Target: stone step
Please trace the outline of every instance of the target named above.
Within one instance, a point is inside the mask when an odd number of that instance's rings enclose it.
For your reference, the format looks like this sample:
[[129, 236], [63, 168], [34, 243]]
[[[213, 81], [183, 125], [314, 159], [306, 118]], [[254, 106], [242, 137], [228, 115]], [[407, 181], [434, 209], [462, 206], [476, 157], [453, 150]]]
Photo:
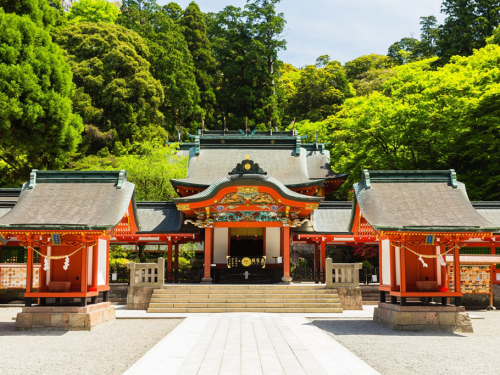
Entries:
[[232, 294], [236, 293], [245, 294], [260, 294], [264, 293], [269, 294], [312, 294], [310, 293], [319, 294], [328, 294], [337, 293], [337, 290], [333, 289], [314, 290], [292, 289], [279, 290], [273, 289], [266, 290], [246, 289], [218, 289], [214, 290], [204, 289], [184, 289], [180, 290], [166, 289], [155, 289], [153, 294], [222, 294]]
[[152, 298], [150, 304], [165, 303], [282, 303], [280, 304], [287, 303], [340, 303], [340, 300], [337, 298], [322, 299], [318, 299], [310, 298], [312, 299], [289, 300], [273, 298], [272, 299], [258, 298], [203, 298], [199, 299], [183, 298]]
[[304, 294], [261, 294], [257, 295], [231, 294], [199, 294], [195, 293], [191, 294], [175, 294], [153, 293], [151, 299], [173, 298], [186, 299], [202, 299], [206, 298], [225, 299], [229, 298], [234, 299], [266, 298], [267, 299], [301, 299], [306, 298], [310, 299], [335, 298], [339, 298], [338, 294], [309, 294], [305, 296]]
[[296, 308], [340, 308], [342, 307], [340, 303], [277, 303], [249, 303], [242, 302], [238, 303], [150, 303], [149, 308], [248, 308]]
[[252, 289], [265, 290], [278, 289], [282, 290], [293, 289], [326, 289], [326, 286], [323, 284], [299, 285], [280, 285], [258, 284], [239, 285], [225, 284], [166, 284], [163, 289], [225, 289], [223, 290], [232, 289]]
[[363, 305], [378, 305], [379, 301], [364, 301], [363, 299]]
[[342, 307], [334, 308], [293, 308], [289, 307], [281, 308], [252, 308], [248, 307], [242, 308], [199, 308], [191, 307], [189, 308], [148, 308], [147, 312], [150, 313], [216, 313], [239, 312], [257, 312], [280, 313], [342, 313], [343, 311]]

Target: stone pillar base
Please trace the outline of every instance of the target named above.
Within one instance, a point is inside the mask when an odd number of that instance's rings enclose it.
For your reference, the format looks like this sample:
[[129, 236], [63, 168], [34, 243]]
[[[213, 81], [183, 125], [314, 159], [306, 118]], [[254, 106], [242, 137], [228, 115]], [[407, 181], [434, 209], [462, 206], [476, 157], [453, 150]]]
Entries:
[[210, 277], [204, 277], [201, 279], [201, 283], [204, 284], [211, 284], [213, 283], [213, 279]]
[[288, 284], [291, 282], [292, 282], [293, 278], [289, 276], [283, 276], [282, 278], [282, 282]]
[[397, 304], [384, 303], [380, 302], [374, 311], [373, 320], [381, 323], [389, 327], [394, 330], [417, 331], [437, 331], [458, 332], [473, 333], [473, 328], [469, 315], [465, 311], [465, 307], [448, 306], [444, 306], [440, 304], [419, 304], [404, 306]]
[[75, 306], [63, 306], [55, 305], [24, 307], [21, 313], [18, 313], [15, 325], [16, 330], [30, 330], [36, 328], [48, 328], [60, 330], [90, 330], [100, 323], [115, 319], [115, 310], [110, 302], [103, 302], [83, 307]]

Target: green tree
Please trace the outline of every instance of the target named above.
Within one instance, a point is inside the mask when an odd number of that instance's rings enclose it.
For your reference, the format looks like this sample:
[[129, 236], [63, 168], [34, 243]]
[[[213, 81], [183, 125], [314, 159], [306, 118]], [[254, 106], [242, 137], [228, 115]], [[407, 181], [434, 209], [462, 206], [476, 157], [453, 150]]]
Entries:
[[500, 24], [500, 1], [496, 0], [443, 0], [441, 12], [447, 15], [443, 25], [439, 26], [438, 53], [441, 65], [447, 63], [453, 55], [470, 56], [474, 50], [485, 46], [487, 37], [491, 36], [496, 27]]
[[364, 74], [370, 70], [377, 69], [385, 69], [393, 67], [395, 65], [394, 61], [390, 57], [382, 55], [376, 54], [370, 54], [361, 56], [351, 61], [345, 63], [344, 69], [346, 76], [351, 83], [358, 79]]
[[266, 127], [279, 125], [280, 121], [276, 83], [278, 79], [278, 67], [280, 63], [277, 59], [277, 53], [286, 47], [286, 43], [282, 37], [285, 20], [283, 14], [276, 12], [275, 7], [279, 0], [257, 0], [252, 2], [248, 2], [243, 10], [233, 6], [228, 6], [222, 11], [215, 15], [207, 15], [207, 24], [215, 58], [218, 64], [217, 98], [219, 122], [222, 116], [228, 118], [228, 126], [238, 128], [243, 126], [247, 116], [251, 127], [263, 123]]
[[[87, 131], [92, 131], [92, 126], [102, 132], [108, 132], [109, 137], [117, 136], [123, 142], [140, 128], [151, 124], [164, 125], [164, 118], [159, 109], [164, 99], [162, 85], [149, 73], [149, 51], [143, 39], [136, 33], [123, 27], [107, 23], [95, 23], [83, 22], [63, 28], [55, 36], [56, 42], [65, 49], [73, 74], [73, 79], [79, 89], [75, 96], [79, 98], [77, 105], [87, 127]], [[86, 152], [94, 153], [100, 148], [98, 143], [85, 144]]]
[[3, 183], [16, 184], [27, 179], [32, 169], [55, 169], [63, 167], [71, 153], [74, 152], [81, 138], [80, 134], [83, 129], [81, 118], [72, 112], [72, 103], [71, 99], [74, 88], [70, 66], [65, 61], [61, 49], [52, 41], [48, 32], [39, 27], [27, 17], [21, 17], [14, 14], [5, 14], [0, 8], [0, 167]]
[[315, 65], [310, 65], [301, 70], [297, 80], [294, 85], [295, 90], [288, 99], [285, 111], [284, 122], [288, 125], [295, 117], [297, 121], [308, 119], [313, 122], [321, 121], [334, 114], [339, 111], [345, 99], [356, 95], [344, 72], [339, 62], [335, 61], [330, 61], [325, 67], [318, 69]]
[[145, 39], [150, 52], [149, 59], [153, 76], [161, 82], [165, 93], [165, 100], [161, 108], [167, 123], [167, 129], [173, 134], [175, 129], [180, 130], [184, 127], [189, 127], [191, 118], [200, 111], [198, 104], [200, 97], [195, 75], [193, 60], [179, 25], [170, 19], [168, 13], [160, 8], [155, 0], [124, 0], [121, 9], [121, 13], [116, 23], [135, 31]]
[[43, 27], [50, 30], [52, 27], [61, 25], [63, 17], [63, 10], [60, 0], [0, 0], [0, 6], [4, 11], [6, 13], [14, 13], [20, 16], [26, 15], [30, 17], [33, 22], [39, 27]]
[[437, 46], [439, 35], [439, 29], [436, 17], [434, 16], [428, 16], [426, 17], [420, 17], [421, 33], [420, 40], [416, 49], [416, 55], [421, 58], [429, 58], [433, 57], [437, 55]]
[[108, 153], [101, 153], [98, 155], [90, 155], [78, 161], [71, 165], [71, 169], [82, 170], [114, 170], [125, 169], [127, 173], [127, 179], [136, 185], [136, 199], [139, 201], [168, 201], [177, 196], [169, 180], [174, 179], [185, 178], [187, 171], [187, 165], [188, 161], [186, 157], [182, 157], [175, 155], [176, 147], [172, 146], [165, 146], [163, 141], [159, 142], [156, 140], [147, 141], [141, 140], [140, 143], [133, 141], [129, 146], [126, 153], [120, 156], [115, 156]]
[[200, 94], [200, 106], [204, 112], [203, 114], [209, 123], [214, 123], [215, 107], [216, 100], [213, 88], [214, 83], [213, 79], [216, 69], [216, 62], [212, 54], [212, 48], [207, 36], [207, 31], [203, 15], [199, 7], [195, 2], [191, 2], [183, 13], [180, 23], [184, 36], [193, 59], [196, 79]]
[[167, 14], [170, 19], [176, 22], [178, 22], [182, 19], [184, 12], [182, 8], [176, 3], [172, 2], [171, 2], [166, 5], [165, 5], [161, 8], [163, 12]]
[[70, 23], [87, 22], [100, 22], [115, 23], [116, 20], [119, 14], [119, 10], [117, 6], [106, 0], [79, 0], [72, 5], [67, 15], [67, 18]]
[[374, 92], [368, 96], [348, 99], [340, 112], [327, 120], [332, 147], [331, 157], [335, 169], [351, 174], [345, 188], [359, 178], [361, 169], [456, 169], [460, 179], [467, 184], [469, 197], [475, 200], [499, 200], [500, 196], [497, 186], [500, 182], [500, 153], [500, 128], [499, 124], [500, 72], [497, 65], [500, 60], [500, 47], [493, 44], [474, 52], [470, 57], [453, 57], [450, 63], [437, 70], [433, 68], [436, 58], [415, 62], [396, 68], [396, 75], [383, 84], [383, 92]]
[[410, 37], [411, 38], [405, 37], [399, 41], [394, 43], [389, 47], [387, 55], [392, 59], [399, 65], [401, 65], [417, 60], [417, 55], [416, 57], [415, 50], [417, 49], [419, 42], [416, 38]]

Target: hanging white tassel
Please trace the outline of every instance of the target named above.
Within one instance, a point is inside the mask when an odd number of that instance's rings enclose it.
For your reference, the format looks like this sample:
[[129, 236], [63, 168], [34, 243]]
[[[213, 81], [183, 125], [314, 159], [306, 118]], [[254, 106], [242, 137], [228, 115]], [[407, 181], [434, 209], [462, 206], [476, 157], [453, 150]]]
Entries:
[[425, 262], [422, 257], [422, 255], [419, 255], [421, 256], [417, 259], [423, 264], [423, 267], [428, 267], [428, 266]]
[[440, 254], [438, 258], [440, 262], [441, 266], [445, 266], [444, 267], [447, 265], [443, 258], [441, 254]]
[[44, 271], [48, 271], [50, 267], [50, 259], [46, 257], [44, 259], [44, 268], [43, 266]]
[[68, 270], [69, 266], [69, 258], [67, 255], [65, 258], [65, 262], [63, 266], [64, 271], [65, 270]]

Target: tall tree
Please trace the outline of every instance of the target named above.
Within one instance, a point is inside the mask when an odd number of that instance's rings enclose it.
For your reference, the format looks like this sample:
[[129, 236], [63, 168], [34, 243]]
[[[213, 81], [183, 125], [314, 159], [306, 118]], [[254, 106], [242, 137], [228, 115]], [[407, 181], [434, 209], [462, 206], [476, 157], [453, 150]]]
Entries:
[[[82, 109], [81, 113], [89, 132], [114, 132], [122, 142], [129, 138], [140, 128], [151, 124], [164, 125], [164, 118], [159, 109], [164, 99], [162, 85], [150, 74], [148, 61], [149, 50], [144, 41], [137, 33], [117, 25], [106, 23], [95, 23], [84, 22], [62, 28], [55, 36], [55, 41], [66, 50], [68, 60], [74, 73], [74, 81], [79, 88], [79, 102], [87, 102], [84, 104], [76, 103]], [[102, 145], [92, 142], [89, 146], [88, 152], [95, 153]]]
[[73, 3], [67, 15], [67, 18], [70, 23], [87, 22], [103, 22], [114, 23], [118, 17], [119, 11], [118, 7], [106, 0], [80, 0], [74, 3]]
[[416, 60], [415, 50], [416, 50], [419, 42], [416, 38], [410, 37], [410, 38], [406, 37], [394, 43], [389, 47], [387, 55], [395, 61], [398, 65], [402, 65]]
[[325, 67], [318, 69], [315, 65], [310, 65], [301, 70], [294, 85], [296, 90], [291, 94], [287, 101], [284, 119], [285, 124], [289, 124], [294, 118], [299, 121], [308, 119], [314, 122], [323, 120], [339, 111], [343, 102], [348, 98], [354, 96], [355, 92], [348, 81], [343, 69], [338, 61], [330, 61]]
[[441, 65], [447, 63], [453, 55], [470, 56], [474, 50], [485, 46], [487, 37], [491, 36], [496, 27], [500, 24], [500, 0], [443, 0], [441, 10], [446, 16], [444, 23], [439, 29], [438, 50]]
[[200, 107], [202, 108], [204, 117], [210, 122], [214, 123], [215, 105], [216, 100], [213, 88], [216, 66], [216, 62], [212, 54], [212, 48], [207, 36], [207, 32], [203, 14], [201, 12], [199, 7], [195, 2], [191, 2], [184, 12], [180, 21], [185, 39], [192, 56], [194, 64], [196, 79], [200, 94]]
[[420, 17], [421, 33], [419, 42], [417, 48], [416, 53], [418, 57], [425, 58], [430, 58], [436, 56], [437, 52], [437, 46], [439, 35], [439, 29], [436, 17], [434, 16], [429, 16], [425, 17]]
[[21, 16], [25, 15], [29, 16], [36, 25], [50, 30], [53, 27], [61, 24], [63, 17], [63, 9], [60, 0], [18, 0], [14, 1], [10, 0], [0, 0], [0, 7], [7, 13], [14, 13]]
[[81, 138], [80, 134], [83, 129], [81, 118], [72, 112], [72, 103], [71, 99], [74, 88], [70, 67], [64, 58], [61, 49], [52, 41], [48, 32], [39, 27], [27, 17], [21, 17], [14, 14], [6, 14], [0, 8], [0, 172], [0, 177], [12, 185], [27, 179], [32, 168], [44, 169], [59, 168], [64, 166], [70, 154], [74, 152]]
[[199, 112], [199, 92], [194, 71], [193, 60], [179, 25], [170, 19], [167, 12], [161, 9], [155, 0], [124, 0], [121, 9], [121, 13], [116, 23], [135, 31], [145, 39], [150, 52], [149, 60], [153, 76], [161, 82], [165, 93], [165, 100], [161, 108], [167, 122], [167, 129], [174, 135], [176, 129], [179, 130], [183, 127], [189, 127], [193, 115]]
[[279, 62], [277, 58], [278, 51], [285, 48], [286, 44], [281, 35], [285, 24], [284, 15], [275, 11], [278, 0], [259, 0], [252, 2], [248, 2], [243, 10], [230, 5], [216, 15], [207, 15], [209, 33], [218, 65], [217, 102], [219, 106], [219, 123], [223, 115], [229, 119], [228, 126], [238, 128], [244, 125], [247, 116], [250, 125], [265, 124], [266, 127], [279, 125], [280, 121], [277, 105], [277, 94], [275, 84], [278, 73], [277, 66]]

